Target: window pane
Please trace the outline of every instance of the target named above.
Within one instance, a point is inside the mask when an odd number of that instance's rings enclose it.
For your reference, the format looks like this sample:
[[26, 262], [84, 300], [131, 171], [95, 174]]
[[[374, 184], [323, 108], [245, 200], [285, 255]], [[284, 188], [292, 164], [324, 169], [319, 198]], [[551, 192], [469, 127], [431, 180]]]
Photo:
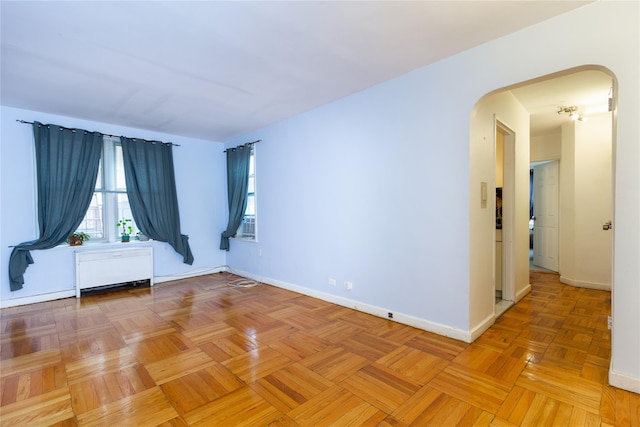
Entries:
[[[117, 220], [124, 219], [130, 219], [132, 220], [130, 224], [133, 229], [132, 236], [135, 236], [139, 230], [134, 222], [128, 199], [127, 193], [117, 193]], [[117, 236], [120, 236], [122, 230], [118, 230]]]
[[103, 197], [102, 193], [96, 192], [93, 195], [90, 205], [84, 218], [77, 231], [86, 233], [94, 239], [104, 239], [103, 216]]
[[94, 239], [106, 241], [118, 241], [121, 233], [116, 224], [121, 219], [132, 219], [131, 225], [133, 229], [131, 233], [135, 239], [138, 229], [133, 222], [131, 211], [126, 193], [126, 183], [125, 178], [122, 147], [118, 138], [104, 136], [103, 141], [103, 151], [99, 166], [98, 177], [96, 183], [96, 189], [86, 215], [77, 231], [87, 233]]
[[99, 166], [97, 178], [96, 183], [95, 190], [99, 190], [103, 189], [103, 170], [102, 172], [103, 163], [102, 156], [99, 163]]
[[118, 190], [126, 190], [126, 185], [124, 169], [123, 158], [122, 146], [118, 143], [115, 147], [115, 166], [116, 188]]
[[247, 197], [247, 205], [242, 223], [239, 232], [240, 237], [247, 239], [255, 240], [256, 236], [256, 211], [255, 188], [255, 153], [253, 145], [250, 158]]
[[250, 158], [249, 173], [251, 175], [255, 175], [255, 163], [254, 158], [255, 158], [253, 150], [253, 147], [252, 150]]
[[245, 213], [245, 215], [255, 215], [255, 196], [250, 194], [247, 198], [247, 207]]

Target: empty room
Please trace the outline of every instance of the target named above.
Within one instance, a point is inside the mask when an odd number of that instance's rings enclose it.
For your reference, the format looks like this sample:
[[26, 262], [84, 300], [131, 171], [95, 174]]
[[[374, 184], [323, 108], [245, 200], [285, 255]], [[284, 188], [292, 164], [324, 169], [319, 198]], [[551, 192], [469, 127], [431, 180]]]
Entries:
[[640, 4], [635, 1], [290, 1], [204, 1], [86, 2], [1, 0], [0, 79], [0, 426], [69, 426], [118, 425], [215, 426], [640, 425]]

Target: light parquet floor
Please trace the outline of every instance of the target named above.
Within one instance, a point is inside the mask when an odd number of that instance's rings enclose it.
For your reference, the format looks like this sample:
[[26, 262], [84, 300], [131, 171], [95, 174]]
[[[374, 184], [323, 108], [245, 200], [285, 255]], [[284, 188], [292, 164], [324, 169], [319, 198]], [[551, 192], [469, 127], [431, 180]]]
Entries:
[[367, 426], [640, 426], [640, 396], [606, 385], [611, 343], [606, 319], [610, 312], [610, 293], [561, 285], [556, 274], [531, 272], [532, 292], [509, 310], [478, 340], [470, 345], [263, 284], [248, 289], [228, 286], [238, 277], [225, 273], [159, 284], [151, 289], [138, 289], [3, 309], [1, 313], [0, 357], [1, 371], [0, 425], [5, 426]]

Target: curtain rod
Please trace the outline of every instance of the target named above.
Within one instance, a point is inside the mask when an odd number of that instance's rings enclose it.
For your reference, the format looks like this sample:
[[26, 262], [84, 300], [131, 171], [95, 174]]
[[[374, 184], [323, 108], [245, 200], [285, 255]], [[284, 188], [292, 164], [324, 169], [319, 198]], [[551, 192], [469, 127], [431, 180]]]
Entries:
[[[180, 144], [174, 144], [176, 143], [149, 140], [141, 138], [130, 138], [125, 136], [125, 137], [130, 139], [137, 140], [154, 143], [159, 142], [163, 144], [168, 144], [174, 146], [180, 146]], [[73, 128], [63, 127], [65, 126], [54, 125], [64, 129], [72, 131], [76, 131], [81, 130], [86, 132], [90, 132], [83, 129]], [[119, 138], [123, 136], [119, 135], [115, 135], [103, 133], [102, 132], [94, 131], [94, 132], [104, 136], [113, 137]], [[25, 124], [29, 124], [33, 125], [35, 123], [23, 120], [16, 119], [17, 122]]]
[[236, 146], [236, 147], [224, 150], [223, 153], [225, 153], [229, 150], [241, 149], [245, 147], [246, 146], [250, 146], [259, 142], [261, 142], [261, 140], [257, 140], [255, 141], [249, 142]]

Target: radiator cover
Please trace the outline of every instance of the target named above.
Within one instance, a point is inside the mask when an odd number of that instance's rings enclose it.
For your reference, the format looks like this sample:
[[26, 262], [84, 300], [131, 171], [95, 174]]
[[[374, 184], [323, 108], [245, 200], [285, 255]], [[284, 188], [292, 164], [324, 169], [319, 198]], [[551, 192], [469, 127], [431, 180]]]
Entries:
[[153, 248], [149, 246], [142, 247], [99, 250], [75, 251], [75, 275], [76, 297], [79, 298], [83, 289], [147, 279], [153, 287]]

